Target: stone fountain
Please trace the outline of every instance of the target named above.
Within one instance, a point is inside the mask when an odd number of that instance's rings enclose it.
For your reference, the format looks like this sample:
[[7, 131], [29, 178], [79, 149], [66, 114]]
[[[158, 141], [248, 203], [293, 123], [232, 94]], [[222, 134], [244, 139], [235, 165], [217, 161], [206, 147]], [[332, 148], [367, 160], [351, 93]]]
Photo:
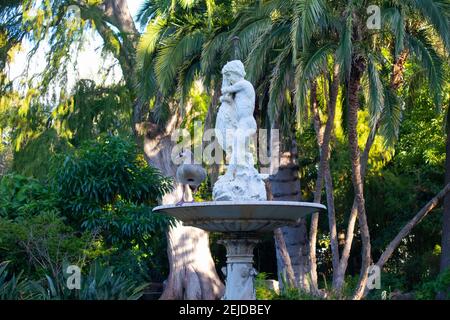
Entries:
[[217, 140], [227, 155], [229, 163], [225, 174], [219, 177], [213, 188], [213, 202], [185, 203], [181, 205], [167, 205], [156, 207], [153, 211], [169, 215], [182, 221], [184, 225], [200, 228], [207, 231], [223, 233], [223, 239], [219, 242], [224, 245], [227, 251], [226, 288], [223, 300], [256, 300], [254, 282], [256, 271], [253, 267], [253, 250], [261, 233], [270, 232], [277, 228], [296, 224], [298, 220], [312, 213], [327, 209], [323, 205], [315, 203], [276, 201], [267, 201], [266, 190], [264, 180], [267, 176], [260, 174], [255, 167], [253, 155], [250, 151], [250, 145], [251, 137], [256, 133], [257, 127], [253, 114], [255, 103], [255, 92], [252, 84], [245, 79], [245, 70], [241, 61], [236, 60], [226, 63], [222, 71], [223, 77], [221, 103], [217, 116], [215, 129]]

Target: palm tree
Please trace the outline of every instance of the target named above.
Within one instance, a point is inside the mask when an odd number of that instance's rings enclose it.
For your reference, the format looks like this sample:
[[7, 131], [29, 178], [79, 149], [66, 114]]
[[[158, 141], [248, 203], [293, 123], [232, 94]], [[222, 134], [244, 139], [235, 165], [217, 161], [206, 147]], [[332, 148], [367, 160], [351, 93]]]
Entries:
[[[346, 244], [341, 258], [337, 249], [332, 184], [328, 163], [329, 155], [329, 137], [332, 131], [333, 109], [341, 77], [332, 77], [328, 109], [329, 114], [325, 137], [317, 130], [318, 140], [321, 147], [321, 162], [314, 200], [319, 201], [324, 176], [326, 188], [334, 267], [333, 286], [337, 291], [341, 290], [352, 242], [356, 217], [359, 216], [363, 245], [363, 263], [359, 287], [354, 297], [359, 297], [365, 280], [370, 262], [370, 237], [365, 212], [363, 182], [370, 150], [379, 128], [388, 142], [394, 142], [400, 121], [401, 105], [395, 93], [402, 84], [402, 75], [406, 59], [411, 55], [419, 59], [420, 63], [429, 70], [428, 75], [437, 102], [442, 88], [441, 61], [432, 46], [428, 33], [420, 29], [423, 25], [411, 23], [417, 15], [424, 17], [439, 33], [443, 43], [448, 43], [445, 21], [436, 9], [442, 4], [436, 1], [430, 1], [426, 4], [417, 1], [393, 2], [379, 1], [383, 8], [385, 26], [383, 32], [372, 32], [365, 30], [366, 2], [356, 4], [351, 1], [336, 2], [331, 5], [321, 1], [268, 1], [264, 7], [252, 8], [252, 14], [245, 14], [242, 24], [245, 31], [252, 36], [245, 47], [251, 47], [247, 61], [254, 83], [261, 83], [262, 95], [267, 91], [268, 114], [272, 116], [278, 111], [285, 123], [291, 123], [285, 119], [293, 114], [289, 112], [280, 112], [281, 108], [293, 106], [286, 102], [284, 91], [292, 92], [288, 85], [292, 82], [292, 64], [298, 69], [294, 78], [297, 83], [297, 115], [305, 114], [305, 98], [309, 89], [312, 106], [315, 79], [322, 74], [341, 74], [348, 115], [348, 133], [351, 155], [355, 200], [349, 220]], [[371, 131], [362, 156], [358, 146], [357, 119], [360, 92], [366, 92], [371, 119]], [[311, 227], [311, 247], [312, 283], [316, 282], [315, 267], [315, 240], [317, 232], [317, 215], [314, 215]], [[391, 68], [382, 68], [389, 60], [380, 51], [381, 46], [392, 51], [393, 63]], [[334, 56], [334, 67], [328, 72], [325, 63]], [[314, 41], [314, 34], [320, 34], [320, 41]], [[407, 12], [412, 18], [406, 19]]]
[[[308, 113], [306, 98], [307, 90], [311, 87], [311, 106], [315, 105], [315, 79], [323, 74], [332, 75], [325, 77], [330, 88], [327, 110], [328, 116], [324, 130], [316, 130], [320, 152], [320, 162], [314, 200], [320, 203], [324, 179], [326, 185], [329, 211], [333, 213], [329, 215], [332, 234], [332, 244], [335, 270], [337, 270], [338, 258], [337, 239], [334, 214], [332, 182], [329, 165], [330, 149], [330, 139], [333, 131], [334, 119], [340, 80], [340, 66], [334, 62], [330, 68], [327, 62], [335, 56], [339, 34], [334, 26], [327, 24], [328, 8], [324, 1], [267, 1], [249, 9], [249, 13], [244, 13], [235, 31], [246, 41], [245, 48], [253, 48], [248, 51], [247, 65], [252, 82], [257, 83], [261, 97], [260, 101], [267, 103], [267, 112], [271, 125], [281, 126], [284, 141], [290, 142], [295, 135], [293, 131], [295, 118], [300, 126], [305, 125]], [[287, 247], [293, 261], [296, 276], [301, 288], [308, 291], [317, 292], [317, 277], [315, 251], [317, 234], [318, 214], [313, 214], [309, 240], [303, 220], [296, 229], [283, 227], [284, 237], [288, 243]], [[284, 163], [277, 175], [270, 178], [274, 199], [299, 200], [299, 184], [295, 162], [296, 152], [289, 152], [289, 146], [296, 143], [285, 144], [282, 159]], [[315, 119], [320, 122], [316, 108], [311, 108]], [[275, 235], [278, 241], [282, 237]], [[284, 244], [277, 244], [277, 249]], [[294, 263], [301, 260], [301, 264]]]
[[[448, 23], [445, 19], [437, 10], [439, 1], [426, 1], [426, 5], [419, 1], [409, 1], [405, 3], [380, 1], [387, 26], [387, 35], [364, 31], [365, 18], [365, 11], [368, 4], [364, 1], [356, 4], [351, 1], [345, 5], [343, 25], [346, 27], [342, 30], [341, 37], [342, 41], [338, 51], [344, 71], [345, 87], [347, 102], [348, 135], [352, 167], [352, 177], [355, 195], [354, 207], [358, 214], [362, 244], [362, 262], [360, 278], [353, 298], [362, 298], [367, 277], [368, 266], [371, 262], [369, 229], [365, 212], [363, 182], [368, 153], [377, 129], [381, 124], [382, 132], [388, 141], [392, 141], [400, 123], [400, 113], [399, 104], [395, 97], [395, 91], [401, 84], [403, 66], [409, 51], [415, 55], [425, 67], [429, 68], [428, 77], [437, 102], [439, 104], [443, 80], [442, 75], [441, 60], [433, 48], [426, 33], [413, 23], [414, 15], [420, 15], [426, 19], [440, 35], [444, 44], [448, 46]], [[362, 89], [361, 82], [367, 73], [368, 83], [369, 109], [371, 116], [372, 131], [362, 158], [358, 144], [357, 125], [358, 121], [357, 114], [359, 107], [359, 93]], [[392, 38], [394, 42], [393, 51], [394, 62], [389, 83], [383, 84], [378, 70], [384, 59], [379, 49], [383, 43], [389, 43]], [[337, 290], [341, 289], [343, 277], [341, 268], [340, 279], [336, 279], [335, 285]], [[341, 261], [340, 267], [346, 267], [346, 261]], [[410, 20], [406, 20], [406, 12], [411, 16]], [[342, 258], [348, 259], [345, 251]]]

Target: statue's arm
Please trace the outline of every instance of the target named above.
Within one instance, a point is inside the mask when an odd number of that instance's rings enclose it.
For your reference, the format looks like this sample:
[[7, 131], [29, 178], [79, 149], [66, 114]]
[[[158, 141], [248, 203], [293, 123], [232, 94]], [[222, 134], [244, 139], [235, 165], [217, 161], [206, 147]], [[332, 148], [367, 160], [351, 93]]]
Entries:
[[219, 102], [226, 103], [232, 103], [232, 99], [233, 101], [232, 97], [227, 94], [222, 95], [219, 99], [221, 101]]
[[245, 81], [239, 81], [233, 85], [223, 88], [222, 91], [223, 94], [234, 93], [241, 91], [245, 89], [246, 85]]

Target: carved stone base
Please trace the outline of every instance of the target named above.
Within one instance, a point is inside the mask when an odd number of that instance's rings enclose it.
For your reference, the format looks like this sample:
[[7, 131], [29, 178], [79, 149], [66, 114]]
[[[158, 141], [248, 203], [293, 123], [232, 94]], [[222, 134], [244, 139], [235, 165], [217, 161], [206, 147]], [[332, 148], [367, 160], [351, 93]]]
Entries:
[[258, 172], [255, 168], [251, 167], [234, 166], [230, 165], [224, 175], [220, 176], [216, 183], [214, 184], [213, 193], [213, 199], [216, 201], [263, 201], [267, 200], [267, 195], [264, 181], [263, 180]]
[[253, 266], [253, 250], [259, 241], [255, 238], [250, 238], [247, 234], [247, 236], [236, 234], [218, 242], [226, 247], [227, 253], [227, 265], [226, 270], [222, 270], [226, 277], [226, 285], [225, 294], [222, 300], [256, 300], [256, 294], [254, 284], [254, 280], [257, 273]]

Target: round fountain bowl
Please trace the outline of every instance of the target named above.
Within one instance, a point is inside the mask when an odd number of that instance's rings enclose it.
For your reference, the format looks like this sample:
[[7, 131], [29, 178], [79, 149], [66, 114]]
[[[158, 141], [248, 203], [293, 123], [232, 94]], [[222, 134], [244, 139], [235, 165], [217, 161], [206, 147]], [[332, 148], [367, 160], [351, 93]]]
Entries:
[[244, 201], [240, 202], [232, 201], [214, 201], [211, 202], [185, 203], [181, 205], [165, 205], [154, 208], [153, 211], [171, 216], [183, 222], [185, 226], [191, 226], [214, 232], [270, 232], [277, 228], [296, 224], [297, 220], [312, 213], [327, 209], [324, 205], [315, 203], [282, 201]]

